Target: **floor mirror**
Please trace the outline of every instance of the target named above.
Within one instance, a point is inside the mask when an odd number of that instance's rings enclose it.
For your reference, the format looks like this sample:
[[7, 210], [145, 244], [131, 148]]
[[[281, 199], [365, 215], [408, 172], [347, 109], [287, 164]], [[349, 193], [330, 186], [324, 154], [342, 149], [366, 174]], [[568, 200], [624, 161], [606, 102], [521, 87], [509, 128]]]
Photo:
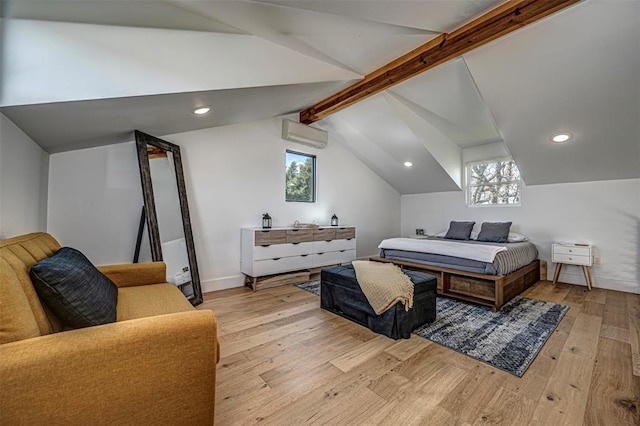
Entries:
[[194, 306], [203, 302], [188, 205], [180, 150], [179, 146], [142, 132], [136, 130], [135, 135], [144, 202], [143, 215], [146, 219], [152, 261], [164, 261], [167, 267], [167, 281], [177, 286]]

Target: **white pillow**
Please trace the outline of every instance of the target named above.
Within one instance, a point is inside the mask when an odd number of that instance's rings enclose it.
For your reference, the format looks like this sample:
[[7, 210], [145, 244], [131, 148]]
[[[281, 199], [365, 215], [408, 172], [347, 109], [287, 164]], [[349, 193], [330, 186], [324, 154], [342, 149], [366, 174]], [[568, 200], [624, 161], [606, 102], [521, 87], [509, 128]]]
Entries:
[[[507, 242], [524, 242], [529, 241], [528, 237], [525, 236], [521, 234], [513, 232], [509, 232], [508, 238]], [[479, 233], [478, 231], [472, 231], [470, 237], [471, 240], [477, 240]], [[434, 235], [437, 237], [444, 237], [448, 231], [446, 230]]]
[[508, 242], [524, 242], [529, 240], [527, 237], [521, 234], [516, 233], [512, 232], [509, 232], [508, 238]]

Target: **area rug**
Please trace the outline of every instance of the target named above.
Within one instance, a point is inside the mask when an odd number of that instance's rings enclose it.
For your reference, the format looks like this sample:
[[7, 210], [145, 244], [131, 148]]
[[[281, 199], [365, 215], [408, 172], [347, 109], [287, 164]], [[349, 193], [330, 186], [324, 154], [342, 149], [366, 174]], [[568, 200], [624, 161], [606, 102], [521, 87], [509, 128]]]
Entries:
[[[517, 296], [495, 313], [489, 307], [477, 305], [443, 297], [436, 297], [436, 321], [416, 329], [414, 334], [520, 377], [524, 374], [568, 310], [567, 306]], [[320, 280], [295, 285], [316, 295], [320, 295]]]
[[316, 281], [311, 281], [303, 283], [295, 284], [295, 286], [302, 289], [312, 293], [318, 296], [320, 295], [320, 281], [318, 280], [314, 280]]
[[524, 374], [568, 310], [567, 306], [517, 296], [495, 313], [489, 307], [476, 305], [442, 297], [437, 297], [436, 308], [436, 321], [414, 330], [414, 334], [427, 339], [520, 377]]

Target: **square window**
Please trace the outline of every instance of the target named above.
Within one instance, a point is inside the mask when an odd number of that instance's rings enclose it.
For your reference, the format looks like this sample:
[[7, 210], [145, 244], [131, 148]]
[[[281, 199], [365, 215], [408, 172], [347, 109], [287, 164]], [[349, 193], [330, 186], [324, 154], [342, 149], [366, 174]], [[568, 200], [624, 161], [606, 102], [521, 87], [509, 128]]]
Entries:
[[510, 157], [502, 159], [468, 163], [465, 168], [466, 186], [466, 200], [468, 206], [503, 206], [505, 205], [516, 206], [521, 204], [521, 180], [520, 173], [516, 164]]
[[316, 158], [314, 155], [307, 154], [294, 151], [286, 150], [285, 173], [285, 190], [287, 202], [315, 202]]

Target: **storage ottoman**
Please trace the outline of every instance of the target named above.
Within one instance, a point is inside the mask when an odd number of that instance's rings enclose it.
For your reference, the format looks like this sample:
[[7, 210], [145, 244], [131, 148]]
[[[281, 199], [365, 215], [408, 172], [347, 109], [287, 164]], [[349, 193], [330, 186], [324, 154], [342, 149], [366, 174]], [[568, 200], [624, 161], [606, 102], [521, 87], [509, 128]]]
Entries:
[[380, 315], [376, 314], [363, 293], [357, 281], [355, 272], [352, 265], [344, 265], [321, 270], [321, 308], [328, 310], [369, 328], [373, 331], [387, 336], [394, 339], [409, 338], [412, 331], [424, 324], [434, 321], [436, 316], [436, 293], [437, 281], [435, 277], [425, 273], [403, 270], [410, 278], [414, 285], [414, 300], [413, 307], [406, 312], [404, 304], [399, 302], [394, 306]]

